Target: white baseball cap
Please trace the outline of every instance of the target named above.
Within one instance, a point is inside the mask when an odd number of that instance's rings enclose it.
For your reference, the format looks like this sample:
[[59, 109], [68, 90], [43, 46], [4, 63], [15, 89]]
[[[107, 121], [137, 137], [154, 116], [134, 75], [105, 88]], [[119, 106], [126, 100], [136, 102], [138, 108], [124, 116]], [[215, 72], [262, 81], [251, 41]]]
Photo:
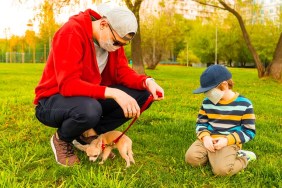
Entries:
[[105, 3], [103, 3], [97, 6], [97, 8], [98, 12], [101, 16], [106, 17], [111, 26], [117, 33], [120, 37], [126, 39], [124, 40], [128, 40], [128, 38], [124, 36], [130, 33], [132, 33], [136, 34], [138, 26], [136, 18], [132, 11], [131, 11], [127, 8], [118, 6], [113, 4]]

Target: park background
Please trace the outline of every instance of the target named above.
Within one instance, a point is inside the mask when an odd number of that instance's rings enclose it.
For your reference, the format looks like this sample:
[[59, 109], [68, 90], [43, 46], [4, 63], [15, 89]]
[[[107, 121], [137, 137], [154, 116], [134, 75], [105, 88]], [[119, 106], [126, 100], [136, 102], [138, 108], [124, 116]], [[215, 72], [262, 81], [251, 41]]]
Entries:
[[[124, 171], [124, 161], [119, 157], [100, 166], [96, 163], [90, 163], [84, 153], [79, 153], [83, 165], [73, 168], [63, 168], [56, 164], [48, 141], [55, 130], [46, 127], [39, 123], [34, 116], [34, 107], [32, 103], [34, 95], [34, 89], [40, 78], [50, 47], [52, 37], [61, 24], [57, 20], [60, 11], [71, 15], [77, 13], [81, 7], [81, 1], [35, 1], [21, 0], [13, 1], [13, 6], [20, 7], [26, 3], [37, 2], [33, 10], [37, 13], [27, 21], [25, 30], [22, 35], [14, 35], [9, 27], [4, 28], [5, 37], [0, 40], [0, 86], [1, 91], [0, 116], [1, 134], [0, 151], [3, 155], [0, 159], [0, 187], [165, 187], [281, 187], [281, 140], [281, 129], [282, 125], [281, 112], [281, 67], [278, 78], [268, 73], [274, 59], [278, 57], [278, 65], [282, 64], [279, 52], [281, 29], [281, 1], [277, 1], [278, 5], [277, 20], [268, 19], [267, 14], [261, 15], [263, 5], [237, 1], [241, 6], [229, 5], [242, 16], [251, 44], [259, 58], [263, 70], [259, 70], [258, 61], [247, 44], [237, 18], [229, 12], [215, 9], [203, 8], [207, 16], [189, 20], [177, 12], [177, 6], [170, 6], [173, 1], [158, 1], [159, 9], [154, 9], [153, 13], [142, 12], [142, 8], [138, 9], [137, 3], [146, 4], [145, 0], [134, 1], [131, 7], [128, 0], [123, 3], [140, 13], [140, 26], [139, 37], [134, 38], [131, 45], [125, 47], [127, 55], [133, 68], [137, 71], [154, 77], [165, 90], [165, 100], [154, 103], [149, 111], [144, 113], [127, 134], [133, 141], [133, 150], [135, 154], [136, 165]], [[204, 68], [211, 64], [224, 64], [233, 74], [235, 85], [235, 90], [247, 97], [253, 102], [257, 120], [257, 135], [254, 140], [246, 144], [245, 149], [254, 151], [258, 155], [258, 160], [250, 164], [245, 171], [232, 177], [214, 177], [209, 166], [201, 168], [192, 168], [184, 163], [184, 154], [191, 143], [196, 139], [195, 130], [195, 121], [203, 95], [192, 95], [192, 90], [199, 86], [199, 77]], [[244, 14], [243, 8], [252, 10], [257, 14], [251, 14], [251, 18], [256, 18], [257, 22], [250, 22], [249, 17]], [[134, 55], [136, 47], [140, 50]], [[119, 129], [124, 130], [127, 124]], [[38, 22], [38, 30], [34, 27]], [[189, 1], [174, 1], [184, 3]]]

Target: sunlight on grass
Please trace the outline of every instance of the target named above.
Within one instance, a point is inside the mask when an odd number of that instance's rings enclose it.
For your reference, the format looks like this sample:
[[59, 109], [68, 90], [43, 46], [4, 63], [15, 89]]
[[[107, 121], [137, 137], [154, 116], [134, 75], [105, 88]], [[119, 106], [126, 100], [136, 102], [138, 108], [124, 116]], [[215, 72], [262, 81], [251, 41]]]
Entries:
[[[195, 131], [195, 123], [198, 111], [204, 95], [195, 95], [191, 92], [199, 86], [199, 77], [204, 68], [196, 68], [176, 66], [160, 66], [155, 70], [146, 70], [147, 74], [153, 77], [165, 90], [165, 100], [153, 104], [148, 111], [144, 112], [126, 134], [133, 140], [133, 151], [136, 164], [125, 170], [125, 161], [118, 154], [115, 160], [107, 160], [104, 165], [90, 162], [84, 153], [77, 151], [82, 164], [71, 168], [60, 167], [55, 161], [49, 142], [50, 137], [56, 131], [39, 123], [34, 116], [34, 107], [33, 103], [34, 89], [41, 76], [44, 64], [0, 64], [0, 90], [1, 94], [0, 103], [0, 151], [2, 155], [0, 159], [0, 187], [125, 187], [234, 187], [282, 187], [281, 180], [282, 150], [282, 123], [281, 110], [282, 100], [281, 96], [282, 85], [270, 79], [258, 79], [256, 70], [248, 69], [229, 68], [232, 73], [235, 84], [234, 90], [250, 99], [253, 103], [256, 116], [257, 135], [254, 140], [246, 144], [245, 149], [254, 151], [258, 155], [258, 160], [250, 164], [247, 169], [232, 177], [217, 177], [213, 175], [209, 165], [199, 168], [193, 168], [185, 164], [184, 157], [186, 151], [196, 138]], [[128, 123], [118, 129], [122, 131], [127, 127]]]

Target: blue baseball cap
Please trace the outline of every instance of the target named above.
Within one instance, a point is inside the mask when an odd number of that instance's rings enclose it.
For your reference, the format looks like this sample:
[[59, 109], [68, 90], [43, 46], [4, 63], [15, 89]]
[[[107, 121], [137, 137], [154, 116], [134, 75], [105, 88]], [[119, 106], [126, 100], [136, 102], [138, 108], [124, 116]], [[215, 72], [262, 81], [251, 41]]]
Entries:
[[192, 92], [195, 94], [197, 94], [206, 92], [218, 86], [221, 82], [226, 81], [232, 78], [232, 74], [229, 72], [227, 68], [221, 65], [211, 65], [203, 72], [200, 78], [200, 87]]

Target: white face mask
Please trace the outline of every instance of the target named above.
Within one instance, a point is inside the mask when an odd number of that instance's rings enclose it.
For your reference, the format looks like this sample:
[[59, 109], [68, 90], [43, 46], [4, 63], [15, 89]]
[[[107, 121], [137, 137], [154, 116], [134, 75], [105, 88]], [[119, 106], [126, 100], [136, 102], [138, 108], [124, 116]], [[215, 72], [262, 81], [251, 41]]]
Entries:
[[109, 52], [111, 52], [115, 51], [121, 47], [119, 46], [115, 46], [114, 47], [113, 42], [110, 38], [110, 34], [109, 32], [111, 31], [108, 31], [108, 39], [107, 41], [103, 41], [101, 38], [101, 34], [102, 30], [100, 28], [99, 38], [100, 36], [99, 41], [99, 46], [105, 50]]
[[207, 98], [214, 104], [217, 104], [223, 96], [224, 95], [224, 91], [221, 91], [221, 90], [217, 88], [214, 88], [204, 93]]

